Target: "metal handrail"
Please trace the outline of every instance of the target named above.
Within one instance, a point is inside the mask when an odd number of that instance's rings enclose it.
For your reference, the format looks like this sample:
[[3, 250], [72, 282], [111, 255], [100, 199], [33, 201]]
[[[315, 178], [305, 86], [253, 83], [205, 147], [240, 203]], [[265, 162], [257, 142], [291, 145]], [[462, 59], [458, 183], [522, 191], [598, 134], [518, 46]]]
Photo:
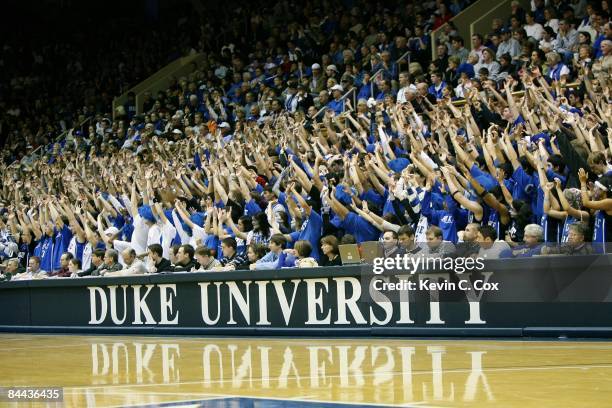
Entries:
[[[411, 60], [410, 55], [411, 57], [411, 52], [412, 51], [408, 50], [400, 57], [396, 60], [396, 64], [399, 64], [408, 54], [408, 65], [410, 65]], [[399, 75], [399, 72], [398, 73]]]
[[374, 86], [375, 78], [385, 69], [381, 68], [372, 75], [370, 79], [370, 88], [371, 92], [370, 93], [371, 97], [374, 97]]
[[[64, 131], [57, 136], [51, 143], [56, 143], [66, 138], [66, 137], [71, 130], [82, 127], [85, 123], [91, 120], [94, 116], [90, 116], [85, 119], [80, 123], [76, 126], [74, 126], [70, 129]], [[37, 155], [40, 150], [49, 146], [51, 144], [46, 144], [48, 145], [43, 145], [39, 146], [33, 151], [30, 154], [23, 157], [19, 160], [15, 160], [10, 166], [12, 166], [18, 163], [22, 163], [29, 159], [33, 159]]]
[[[341, 100], [345, 100], [348, 95], [352, 92], [355, 93], [357, 89], [357, 88], [353, 86], [350, 90], [345, 93], [340, 99]], [[314, 118], [317, 118], [320, 114], [324, 112], [324, 111], [327, 107], [326, 106], [322, 106], [319, 111], [315, 114]]]

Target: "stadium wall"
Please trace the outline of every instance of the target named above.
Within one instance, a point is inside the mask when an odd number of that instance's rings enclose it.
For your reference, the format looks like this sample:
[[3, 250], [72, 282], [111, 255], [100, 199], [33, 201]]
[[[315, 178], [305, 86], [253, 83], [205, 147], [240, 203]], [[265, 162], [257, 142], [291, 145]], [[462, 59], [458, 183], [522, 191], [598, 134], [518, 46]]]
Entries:
[[[405, 271], [387, 272], [377, 276], [368, 265], [327, 268], [161, 274], [116, 278], [51, 279], [34, 281], [15, 281], [0, 284], [0, 331], [15, 332], [154, 334], [334, 336], [550, 336], [612, 337], [612, 254], [607, 256], [547, 257], [506, 261], [487, 261], [484, 270], [461, 274], [442, 270], [411, 274]], [[414, 288], [394, 293], [376, 290], [374, 279], [388, 282], [413, 281]], [[426, 288], [431, 283], [458, 287]], [[459, 280], [467, 284], [459, 288]]]

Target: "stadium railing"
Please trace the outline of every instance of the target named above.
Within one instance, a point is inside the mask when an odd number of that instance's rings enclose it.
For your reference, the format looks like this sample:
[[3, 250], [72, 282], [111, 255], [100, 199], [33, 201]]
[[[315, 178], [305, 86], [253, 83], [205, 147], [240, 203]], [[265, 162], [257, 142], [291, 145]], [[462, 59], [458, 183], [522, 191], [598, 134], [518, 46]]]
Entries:
[[161, 90], [165, 90], [172, 80], [191, 74], [195, 70], [197, 66], [204, 58], [204, 54], [199, 53], [179, 58], [164, 67], [143, 81], [128, 90], [118, 97], [114, 98], [112, 106], [113, 112], [113, 120], [117, 114], [117, 108], [123, 105], [127, 102], [129, 93], [132, 92], [136, 95], [136, 114], [141, 114], [143, 107], [143, 97], [146, 92], [156, 93]]
[[[459, 35], [463, 38], [466, 48], [471, 50], [471, 36], [475, 33], [488, 34], [490, 30], [493, 18], [500, 18], [507, 19], [510, 14], [510, 6], [511, 0], [504, 0], [496, 2], [492, 2], [488, 0], [480, 0], [473, 3], [450, 20], [456, 27]], [[441, 27], [431, 32], [431, 45], [432, 59], [437, 58], [437, 51], [436, 47], [443, 29], [444, 28]], [[526, 10], [530, 9], [530, 0], [518, 0], [522, 7]], [[480, 21], [476, 27], [478, 30], [472, 31], [474, 21]], [[497, 12], [492, 13], [493, 9]]]
[[11, 165], [12, 166], [19, 164], [30, 164], [36, 159], [40, 157], [44, 154], [44, 150], [48, 148], [49, 145], [55, 143], [60, 142], [65, 139], [71, 130], [73, 131], [79, 129], [82, 131], [83, 126], [94, 117], [90, 116], [85, 119], [76, 126], [70, 129], [66, 130], [56, 137], [51, 143], [47, 145], [43, 145], [38, 147], [33, 151], [19, 160], [14, 161]]

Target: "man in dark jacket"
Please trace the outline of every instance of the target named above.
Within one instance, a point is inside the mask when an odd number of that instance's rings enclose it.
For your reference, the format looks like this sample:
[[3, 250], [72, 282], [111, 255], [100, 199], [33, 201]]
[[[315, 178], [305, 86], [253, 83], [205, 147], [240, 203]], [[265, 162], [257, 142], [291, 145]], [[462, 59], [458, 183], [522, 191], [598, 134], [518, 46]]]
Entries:
[[194, 248], [190, 245], [186, 244], [187, 245], [181, 245], [177, 253], [177, 261], [174, 267], [174, 272], [188, 272], [197, 267], [194, 257], [195, 252]]
[[154, 265], [149, 268], [149, 272], [153, 273], [172, 272], [175, 270], [171, 263], [168, 259], [163, 258], [163, 247], [159, 244], [153, 244], [148, 247], [148, 255]]

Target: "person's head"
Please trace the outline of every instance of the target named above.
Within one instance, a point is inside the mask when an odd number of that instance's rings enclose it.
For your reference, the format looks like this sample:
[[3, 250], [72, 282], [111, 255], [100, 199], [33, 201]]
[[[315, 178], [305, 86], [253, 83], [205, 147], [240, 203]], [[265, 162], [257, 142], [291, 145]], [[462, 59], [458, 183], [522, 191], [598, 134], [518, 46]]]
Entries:
[[489, 48], [485, 48], [482, 52], [483, 56], [483, 60], [488, 63], [489, 63], [495, 60], [495, 53]]
[[235, 239], [231, 237], [229, 237], [222, 240], [221, 245], [223, 256], [228, 257], [233, 257], [236, 253], [237, 247], [237, 243]]
[[109, 266], [115, 265], [118, 261], [118, 253], [116, 250], [112, 249], [107, 249], [104, 255], [104, 263]]
[[187, 244], [180, 246], [177, 253], [177, 262], [182, 265], [186, 265], [193, 261], [194, 255], [194, 249], [191, 245]]
[[19, 261], [17, 258], [13, 258], [8, 260], [5, 270], [5, 272], [9, 273], [14, 274], [17, 272], [19, 265]]
[[596, 175], [600, 175], [605, 173], [607, 169], [607, 163], [605, 154], [602, 152], [593, 152], [588, 155], [587, 162], [591, 169]]
[[464, 47], [464, 42], [463, 38], [458, 36], [455, 36], [451, 38], [451, 45], [454, 50], [459, 50]]
[[399, 241], [398, 240], [398, 233], [394, 231], [390, 230], [385, 230], [382, 237], [383, 244], [386, 249], [390, 249], [397, 246]]
[[437, 71], [435, 71], [430, 74], [431, 82], [435, 84], [435, 85], [439, 85], [442, 81], [442, 79], [441, 74]]
[[242, 232], [248, 232], [252, 230], [253, 229], [252, 218], [249, 216], [243, 216], [238, 219], [237, 226], [238, 230]]
[[473, 35], [472, 35], [471, 39], [472, 43], [472, 47], [473, 49], [477, 49], [482, 46], [483, 42], [483, 36], [477, 33]]
[[75, 273], [80, 271], [82, 265], [80, 260], [76, 258], [71, 258], [68, 264], [68, 271], [72, 273]]
[[29, 271], [35, 273], [33, 272], [38, 272], [40, 269], [41, 260], [40, 257], [36, 256], [32, 256], [31, 258], [30, 256], [28, 263]]
[[446, 56], [448, 49], [446, 45], [444, 44], [439, 44], [437, 47], [437, 52], [438, 58], [442, 58]]
[[[606, 39], [601, 42], [601, 49], [604, 56], [612, 55], [612, 41]], [[608, 27], [611, 24], [607, 24]]]
[[470, 52], [468, 55], [467, 60], [468, 63], [472, 65], [476, 65], [479, 61], [479, 57], [478, 53], [474, 52]]
[[267, 236], [269, 235], [271, 226], [268, 221], [267, 216], [265, 212], [259, 212], [253, 216], [252, 221], [253, 231], [260, 232]]
[[582, 44], [591, 45], [591, 35], [589, 32], [585, 31], [580, 31], [578, 34], [578, 40], [579, 44]]
[[195, 251], [195, 258], [198, 263], [202, 266], [206, 266], [210, 262], [213, 257], [214, 259], [214, 254], [212, 250], [210, 248], [203, 246], [199, 246]]
[[101, 265], [102, 264], [104, 260], [105, 252], [103, 249], [97, 249], [93, 251], [92, 256], [92, 264], [97, 267]]
[[247, 257], [249, 261], [249, 262], [254, 263], [265, 255], [266, 251], [266, 247], [264, 245], [253, 243], [252, 243], [248, 246], [247, 251]]
[[449, 68], [454, 69], [456, 69], [460, 64], [460, 59], [458, 56], [454, 55], [448, 58], [448, 64]]
[[121, 253], [123, 260], [127, 266], [131, 265], [135, 260], [136, 258], [136, 253], [134, 249], [132, 248], [125, 248]]
[[321, 239], [321, 249], [323, 254], [325, 254], [328, 258], [332, 258], [339, 254], [338, 245], [338, 240], [335, 236], [331, 235], [327, 235]]
[[69, 261], [75, 257], [70, 252], [66, 252], [62, 254], [60, 258], [60, 265], [62, 269], [67, 269], [68, 267]]
[[561, 58], [559, 54], [555, 52], [550, 52], [546, 54], [546, 60], [549, 66], [552, 66], [550, 67], [557, 65], [561, 60]]
[[469, 223], [464, 230], [463, 237], [463, 241], [466, 242], [474, 242], [476, 241], [478, 237], [478, 233], [480, 228], [480, 224], [476, 223]]
[[566, 33], [570, 31], [571, 25], [570, 21], [566, 19], [561, 19], [560, 21], [559, 19], [558, 30], [561, 33]]
[[544, 233], [543, 229], [540, 225], [536, 224], [527, 224], [524, 229], [524, 241], [527, 246], [531, 247], [535, 246], [543, 240]]
[[328, 101], [329, 103], [329, 94], [327, 90], [321, 90], [319, 94], [319, 100], [322, 105], [327, 104]]
[[268, 246], [269, 250], [273, 252], [278, 253], [283, 250], [286, 246], [287, 241], [283, 234], [273, 234], [270, 239]]
[[428, 247], [432, 250], [438, 248], [443, 241], [443, 235], [442, 231], [439, 227], [435, 226], [430, 226], [426, 232], [426, 238]]
[[569, 225], [568, 237], [568, 241], [567, 241], [569, 245], [574, 247], [579, 246], [585, 242], [585, 238], [588, 232], [588, 227], [584, 224], [580, 222]]
[[400, 87], [404, 87], [409, 85], [410, 81], [410, 77], [408, 72], [404, 71], [401, 71], [399, 75], [399, 83]]
[[531, 25], [535, 23], [535, 15], [532, 11], [527, 11], [525, 14], [526, 25]]
[[485, 248], [490, 248], [494, 243], [497, 238], [497, 232], [494, 227], [488, 225], [484, 225], [479, 228], [477, 240], [481, 247]]
[[397, 232], [399, 244], [405, 249], [411, 250], [413, 248], [415, 241], [415, 232], [413, 228], [409, 225], [402, 225]]
[[148, 255], [151, 260], [156, 264], [163, 258], [163, 249], [161, 245], [159, 244], [153, 244], [148, 247]]
[[266, 202], [274, 202], [277, 200], [277, 196], [272, 187], [270, 186], [266, 186], [265, 188], [264, 186], [263, 196]]
[[298, 258], [301, 259], [305, 258], [310, 256], [312, 251], [312, 247], [309, 241], [304, 240], [300, 240], [295, 243], [294, 248]]

